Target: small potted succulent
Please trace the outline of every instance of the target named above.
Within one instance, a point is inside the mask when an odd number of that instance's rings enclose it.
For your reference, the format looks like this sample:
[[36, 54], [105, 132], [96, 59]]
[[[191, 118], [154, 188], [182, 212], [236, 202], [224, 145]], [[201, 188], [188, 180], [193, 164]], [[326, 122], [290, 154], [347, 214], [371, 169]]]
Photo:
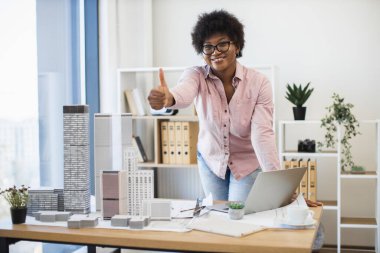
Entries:
[[27, 205], [29, 196], [28, 193], [28, 188], [23, 185], [22, 186], [18, 188], [15, 186], [11, 187], [7, 189], [3, 190], [0, 189], [0, 193], [9, 204], [10, 206], [11, 216], [13, 225], [14, 224], [20, 224], [25, 223], [26, 216], [27, 212]]
[[287, 87], [286, 98], [289, 101], [296, 106], [293, 109], [294, 119], [297, 120], [305, 120], [306, 111], [306, 107], [303, 107], [304, 104], [308, 99], [312, 93], [314, 89], [315, 88], [309, 88], [310, 82], [303, 88], [301, 84], [298, 86], [295, 84], [291, 85], [287, 84], [286, 89]]
[[242, 219], [244, 215], [244, 209], [245, 205], [244, 202], [240, 201], [232, 201], [234, 202], [229, 202], [228, 205], [229, 208], [228, 212], [230, 219], [237, 220]]

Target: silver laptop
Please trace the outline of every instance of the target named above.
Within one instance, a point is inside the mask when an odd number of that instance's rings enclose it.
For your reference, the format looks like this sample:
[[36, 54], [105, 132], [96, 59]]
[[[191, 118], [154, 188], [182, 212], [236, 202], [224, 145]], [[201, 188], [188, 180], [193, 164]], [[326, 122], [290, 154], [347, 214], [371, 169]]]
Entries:
[[290, 203], [292, 196], [300, 184], [301, 180], [307, 169], [305, 166], [301, 168], [295, 168], [283, 170], [279, 170], [259, 173], [253, 186], [249, 194], [245, 203], [245, 214], [247, 214], [269, 210], [278, 208], [286, 205]]
[[[293, 168], [285, 170], [279, 170], [259, 173], [256, 180], [249, 193], [245, 205], [245, 214], [247, 214], [275, 209], [289, 204], [292, 196], [299, 185], [303, 176], [307, 169], [306, 166], [302, 168]], [[207, 208], [217, 211], [228, 212], [228, 207], [224, 204], [216, 204]]]

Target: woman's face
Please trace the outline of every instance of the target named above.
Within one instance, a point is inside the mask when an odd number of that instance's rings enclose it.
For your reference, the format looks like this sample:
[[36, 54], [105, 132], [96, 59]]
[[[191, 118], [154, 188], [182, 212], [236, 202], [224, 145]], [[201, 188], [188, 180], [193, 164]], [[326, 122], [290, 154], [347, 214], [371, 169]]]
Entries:
[[[211, 67], [214, 72], [219, 73], [223, 73], [230, 68], [235, 68], [236, 59], [236, 55], [239, 51], [236, 45], [231, 40], [227, 35], [220, 34], [216, 34], [208, 38], [207, 38], [203, 44], [203, 57], [207, 64]], [[217, 46], [217, 48], [214, 47]]]

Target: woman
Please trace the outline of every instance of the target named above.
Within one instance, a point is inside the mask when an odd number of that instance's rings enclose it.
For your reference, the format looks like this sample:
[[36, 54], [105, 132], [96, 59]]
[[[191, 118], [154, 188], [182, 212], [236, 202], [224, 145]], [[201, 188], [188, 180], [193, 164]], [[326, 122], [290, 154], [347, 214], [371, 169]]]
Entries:
[[186, 107], [194, 102], [199, 119], [198, 158], [199, 173], [206, 196], [211, 192], [215, 200], [245, 201], [252, 186], [259, 172], [280, 169], [280, 163], [277, 154], [273, 129], [273, 105], [271, 85], [264, 75], [252, 69], [248, 69], [238, 62], [237, 58], [241, 57], [244, 46], [244, 33], [243, 26], [236, 17], [223, 10], [201, 14], [192, 32], [192, 43], [197, 53], [202, 55], [206, 65], [187, 69], [182, 75], [177, 86], [169, 90], [164, 77], [164, 73], [160, 69], [160, 86], [150, 92], [148, 99], [150, 104], [153, 109], [169, 108], [178, 109]]

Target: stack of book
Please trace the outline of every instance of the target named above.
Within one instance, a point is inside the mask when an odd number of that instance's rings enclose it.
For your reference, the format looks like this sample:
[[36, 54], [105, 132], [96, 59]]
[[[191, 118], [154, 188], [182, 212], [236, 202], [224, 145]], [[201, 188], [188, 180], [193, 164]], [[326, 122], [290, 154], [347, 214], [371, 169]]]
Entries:
[[300, 185], [297, 190], [297, 193], [302, 193], [302, 194], [305, 198], [306, 199], [313, 201], [317, 201], [317, 188], [316, 190], [317, 182], [317, 176], [316, 171], [317, 163], [315, 160], [307, 159], [309, 160], [299, 159], [300, 160], [294, 159], [290, 159], [292, 160], [284, 160], [283, 164], [285, 169], [293, 168], [298, 167], [306, 167], [308, 168], [302, 179], [300, 183]]
[[195, 164], [197, 159], [196, 156], [197, 148], [198, 130], [199, 130], [197, 122], [192, 122], [184, 121], [186, 122], [174, 121], [161, 121], [161, 147], [162, 163], [167, 164]]

